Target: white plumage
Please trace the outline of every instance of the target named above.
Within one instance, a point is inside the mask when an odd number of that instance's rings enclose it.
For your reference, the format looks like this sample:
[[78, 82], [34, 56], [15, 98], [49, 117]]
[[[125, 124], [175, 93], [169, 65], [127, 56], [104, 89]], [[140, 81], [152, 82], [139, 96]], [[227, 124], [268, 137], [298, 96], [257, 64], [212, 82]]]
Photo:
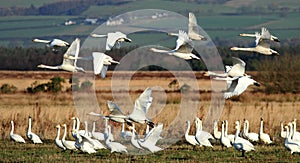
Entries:
[[58, 147], [64, 150], [66, 150], [66, 147], [62, 144], [62, 140], [60, 140], [60, 133], [61, 129], [60, 125], [58, 125], [56, 126], [57, 130], [57, 135], [55, 139], [55, 142]]
[[93, 37], [101, 38], [105, 37], [107, 38], [106, 41], [106, 50], [110, 50], [117, 44], [116, 48], [120, 48], [120, 43], [123, 42], [132, 42], [132, 40], [127, 37], [127, 35], [121, 32], [117, 31], [118, 32], [111, 32], [106, 34], [108, 35], [92, 34], [90, 35]]
[[15, 122], [11, 121], [11, 127], [10, 136], [11, 140], [12, 140], [19, 143], [25, 143], [25, 141], [23, 137], [19, 135], [14, 133], [14, 123]]
[[271, 139], [269, 135], [263, 132], [263, 118], [261, 118], [260, 125], [259, 139], [264, 143], [267, 144], [271, 144], [272, 143]]
[[249, 134], [249, 121], [245, 119], [244, 122], [244, 134], [247, 139], [253, 142], [258, 142], [259, 140], [259, 134], [257, 133], [250, 132]]
[[197, 138], [193, 135], [189, 135], [190, 127], [190, 121], [186, 121], [187, 125], [187, 128], [185, 134], [185, 140], [189, 143], [195, 146], [196, 145], [200, 145], [196, 139]]
[[242, 156], [244, 156], [245, 152], [249, 152], [250, 151], [255, 150], [253, 144], [251, 143], [247, 140], [240, 137], [239, 138], [240, 128], [240, 122], [238, 121], [234, 122], [236, 123], [236, 128], [235, 126], [236, 130], [235, 137], [233, 145], [236, 150], [241, 151], [242, 151]]
[[228, 147], [226, 148], [232, 147], [230, 140], [227, 136], [226, 138], [225, 131], [225, 123], [226, 122], [222, 121], [222, 125], [221, 134], [220, 141], [222, 145], [223, 146]]
[[29, 115], [28, 122], [28, 127], [27, 134], [27, 138], [33, 142], [35, 144], [39, 144], [43, 143], [40, 138], [39, 136], [32, 132], [31, 131], [31, 118]]

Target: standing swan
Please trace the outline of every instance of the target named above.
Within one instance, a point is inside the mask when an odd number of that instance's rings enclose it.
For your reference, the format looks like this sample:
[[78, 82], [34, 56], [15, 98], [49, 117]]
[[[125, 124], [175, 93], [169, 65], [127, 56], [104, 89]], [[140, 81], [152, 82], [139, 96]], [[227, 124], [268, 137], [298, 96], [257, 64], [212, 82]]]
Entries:
[[247, 139], [253, 142], [258, 142], [259, 140], [259, 134], [251, 132], [249, 134], [249, 121], [245, 119], [244, 120], [244, 128], [245, 126], [244, 130], [244, 134]]
[[61, 140], [59, 139], [60, 135], [60, 129], [61, 129], [60, 125], [58, 125], [56, 126], [57, 130], [57, 135], [55, 139], [55, 142], [58, 147], [64, 150], [66, 150], [66, 147], [63, 145]]
[[279, 137], [286, 138], [287, 133], [288, 132], [284, 131], [283, 122], [280, 122], [281, 130], [280, 135], [281, 136]]
[[33, 142], [34, 144], [38, 144], [43, 143], [40, 138], [39, 136], [34, 133], [31, 132], [31, 116], [29, 116], [28, 121], [28, 127], [27, 134], [27, 138]]
[[285, 135], [286, 137], [284, 142], [284, 146], [289, 150], [291, 151], [291, 155], [292, 154], [295, 152], [300, 153], [300, 147], [298, 143], [293, 141], [291, 138], [292, 135], [291, 134], [289, 131], [289, 127], [287, 126], [285, 126], [286, 130], [286, 135]]
[[14, 123], [15, 122], [11, 121], [11, 127], [10, 136], [11, 140], [16, 141], [14, 142], [24, 143], [25, 143], [25, 142], [24, 138], [17, 134], [12, 133], [14, 132]]
[[259, 138], [263, 143], [267, 144], [271, 144], [272, 142], [269, 135], [265, 133], [263, 133], [263, 118], [261, 118], [260, 127]]
[[240, 137], [239, 138], [240, 128], [240, 122], [238, 121], [235, 122], [236, 126], [236, 130], [235, 137], [233, 145], [236, 150], [241, 151], [242, 151], [242, 155], [243, 157], [245, 156], [245, 152], [249, 152], [250, 151], [255, 150], [253, 144], [251, 143], [247, 140]]
[[220, 140], [221, 136], [221, 132], [219, 131], [218, 130], [218, 122], [216, 119], [214, 122], [214, 127], [213, 134], [214, 138]]
[[226, 147], [228, 147], [226, 148], [232, 147], [230, 140], [227, 136], [226, 138], [225, 131], [225, 123], [226, 122], [222, 121], [222, 125], [221, 136], [220, 141], [222, 145], [222, 149], [224, 145]]
[[61, 140], [63, 145], [64, 145], [66, 149], [71, 150], [77, 150], [76, 146], [75, 145], [76, 142], [74, 141], [69, 140], [65, 140], [65, 139], [67, 132], [67, 125], [65, 124], [61, 125], [64, 127], [64, 131], [63, 135], [62, 140]]
[[186, 121], [187, 125], [187, 128], [185, 133], [185, 137], [186, 141], [194, 146], [199, 145], [200, 145], [196, 139], [197, 138], [193, 135], [188, 135], [190, 128], [190, 121]]

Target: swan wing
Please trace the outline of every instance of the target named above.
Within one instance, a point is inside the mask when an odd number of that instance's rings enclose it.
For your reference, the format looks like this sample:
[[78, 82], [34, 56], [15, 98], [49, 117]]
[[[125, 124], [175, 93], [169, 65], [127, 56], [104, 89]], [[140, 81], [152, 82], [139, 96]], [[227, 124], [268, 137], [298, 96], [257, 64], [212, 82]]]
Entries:
[[265, 39], [270, 40], [271, 39], [271, 35], [269, 31], [264, 27], [262, 27], [261, 30], [261, 39]]
[[257, 86], [261, 85], [260, 84], [254, 80], [248, 77], [248, 76], [245, 76], [241, 77], [236, 80], [232, 81], [232, 83], [227, 91], [228, 92], [225, 92], [224, 96], [226, 99], [231, 97], [235, 95], [239, 95], [245, 91], [249, 85], [253, 84]]
[[258, 45], [256, 46], [260, 46], [264, 48], [270, 48], [270, 43], [269, 42], [270, 40], [261, 39], [258, 41]]
[[232, 57], [233, 59], [233, 65], [229, 71], [228, 72], [228, 76], [235, 77], [239, 76], [243, 76], [245, 72], [245, 69], [246, 63], [242, 60], [238, 58], [234, 57]]
[[191, 53], [193, 50], [192, 40], [190, 39], [189, 38], [185, 31], [180, 30], [179, 33], [178, 38], [176, 42], [176, 48], [173, 50], [175, 51], [183, 53]]
[[95, 76], [96, 74], [100, 74], [103, 68], [104, 62], [104, 60], [106, 56], [104, 53], [98, 52], [93, 52], [92, 54], [93, 56], [93, 60], [94, 72]]
[[117, 104], [112, 101], [107, 101], [107, 104], [110, 111], [110, 115], [124, 115], [124, 114], [118, 105], [119, 104]]
[[[80, 41], [77, 37], [71, 44], [69, 48], [67, 50], [64, 55], [63, 64], [64, 65], [70, 65], [74, 66], [74, 65], [76, 66], [77, 59], [79, 54], [80, 45]], [[71, 58], [75, 58], [75, 60], [73, 59], [69, 59]]]
[[151, 92], [152, 92], [151, 88], [147, 87], [142, 94], [135, 100], [135, 104], [133, 112], [129, 115], [129, 117], [135, 119], [135, 118], [142, 119], [146, 119], [146, 115], [150, 106], [151, 106], [152, 102]]
[[194, 14], [190, 12], [189, 15], [188, 33], [188, 35], [191, 39], [198, 40], [205, 40], [207, 39], [203, 36], [199, 34], [198, 23], [197, 25], [197, 20]]
[[121, 32], [114, 32], [112, 33], [108, 33], [107, 35], [106, 46], [106, 50], [111, 50], [111, 49], [119, 39], [123, 39], [121, 38], [127, 39], [127, 38], [126, 34], [125, 34]]
[[149, 143], [155, 145], [159, 139], [161, 139], [160, 135], [163, 129], [163, 124], [161, 123], [160, 122], [157, 126], [151, 129], [144, 139], [144, 142]]

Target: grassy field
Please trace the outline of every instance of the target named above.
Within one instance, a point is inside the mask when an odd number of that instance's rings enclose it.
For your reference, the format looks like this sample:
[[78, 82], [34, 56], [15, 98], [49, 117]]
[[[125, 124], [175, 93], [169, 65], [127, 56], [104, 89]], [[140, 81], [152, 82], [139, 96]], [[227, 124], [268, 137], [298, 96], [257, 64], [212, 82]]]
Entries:
[[[236, 39], [238, 34], [242, 32], [253, 32], [260, 29], [263, 25], [269, 27], [275, 35], [282, 39], [286, 39], [290, 38], [299, 37], [299, 12], [292, 12], [281, 18], [278, 14], [256, 15], [230, 15], [229, 13], [235, 13], [238, 7], [245, 5], [245, 2], [237, 0], [228, 1], [225, 5], [214, 4], [216, 5], [208, 4], [185, 3], [174, 1], [165, 1], [157, 0], [153, 1], [147, 0], [135, 1], [121, 5], [115, 6], [92, 6], [80, 15], [74, 16], [42, 16], [0, 17], [0, 29], [1, 33], [0, 40], [0, 45], [7, 46], [11, 46], [14, 44], [21, 46], [34, 46], [34, 44], [27, 42], [34, 37], [62, 37], [68, 41], [72, 41], [76, 37], [81, 36], [87, 36], [99, 25], [85, 25], [80, 23], [72, 26], [64, 26], [63, 24], [66, 20], [73, 19], [91, 18], [106, 18], [124, 13], [129, 11], [133, 11], [143, 9], [160, 9], [172, 11], [187, 16], [188, 12], [194, 12], [198, 19], [198, 23], [208, 34], [213, 39], [217, 38]], [[46, 3], [50, 2], [46, 0], [37, 2], [33, 0], [22, 3], [18, 0], [7, 2], [2, 2], [1, 6], [23, 6], [33, 4], [37, 6], [42, 3]], [[286, 6], [292, 8], [298, 4], [296, 0], [289, 0], [288, 2], [280, 0], [272, 1], [273, 3], [280, 7]], [[250, 1], [248, 5], [257, 6], [261, 4], [266, 7], [271, 2], [264, 1]], [[142, 41], [149, 42], [146, 38]], [[157, 43], [165, 43], [157, 41]], [[153, 36], [150, 40], [155, 38]], [[183, 8], [180, 6], [186, 6]]]
[[69, 153], [71, 152], [69, 151], [64, 152], [57, 148], [52, 140], [50, 140], [41, 145], [27, 144], [19, 144], [9, 141], [1, 141], [0, 154], [2, 162], [59, 162], [67, 161], [70, 162], [89, 162], [93, 161], [110, 162], [297, 162], [300, 158], [298, 154], [291, 156], [289, 152], [283, 147], [282, 143], [277, 145], [268, 146], [256, 145], [254, 152], [246, 153], [246, 157], [241, 157], [241, 153], [232, 148], [226, 149], [222, 149], [220, 145], [215, 145], [213, 149], [209, 149], [201, 147], [194, 149], [192, 146], [185, 143], [179, 143], [157, 153], [145, 155], [131, 155], [115, 153], [111, 154], [109, 150], [100, 150], [95, 154], [90, 155], [78, 152]]
[[[253, 162], [274, 162], [279, 161], [286, 162], [299, 160], [299, 155], [292, 155], [283, 147], [283, 139], [279, 137], [280, 129], [279, 121], [290, 121], [294, 118], [300, 119], [300, 112], [299, 108], [300, 100], [299, 95], [295, 94], [291, 94], [267, 95], [261, 92], [253, 92], [253, 87], [251, 87], [239, 97], [225, 101], [224, 107], [219, 118], [221, 120], [227, 119], [229, 122], [229, 134], [235, 133], [234, 125], [234, 121], [239, 120], [248, 119], [250, 123], [250, 132], [259, 132], [259, 127], [260, 117], [264, 117], [264, 132], [269, 133], [276, 145], [266, 146], [259, 144], [255, 146], [255, 151], [246, 154], [246, 158], [240, 157], [242, 154], [232, 149], [222, 149], [218, 142], [213, 141], [214, 149], [198, 147], [193, 151], [192, 146], [186, 144], [182, 135], [177, 143], [169, 147], [165, 150], [154, 154], [138, 156], [134, 155], [118, 154], [110, 154], [109, 150], [102, 150], [93, 155], [88, 155], [77, 152], [61, 152], [55, 145], [53, 141], [56, 134], [55, 125], [64, 123], [68, 124], [68, 130], [70, 131], [72, 121], [69, 119], [74, 116], [80, 116], [80, 111], [74, 104], [74, 97], [71, 92], [55, 94], [47, 93], [31, 94], [23, 93], [26, 88], [33, 82], [45, 83], [51, 78], [57, 76], [63, 77], [67, 82], [72, 74], [67, 72], [24, 72], [0, 71], [0, 85], [6, 83], [10, 83], [14, 85], [18, 88], [18, 93], [12, 94], [2, 94], [0, 97], [0, 112], [1, 116], [0, 127], [0, 160], [5, 162], [16, 161], [86, 161], [154, 161], [159, 162], [165, 160], [172, 162], [181, 161], [191, 161], [238, 162], [242, 161]], [[148, 115], [155, 123], [162, 122], [166, 128], [177, 114], [181, 96], [179, 92], [174, 92], [167, 85], [175, 78], [164, 72], [140, 72], [132, 76], [129, 85], [131, 97], [133, 101], [145, 87], [160, 88], [157, 90], [165, 90], [169, 92], [162, 96], [159, 91], [153, 91], [153, 102]], [[15, 132], [25, 137], [27, 126], [27, 119], [30, 114], [33, 118], [32, 131], [40, 135], [45, 144], [41, 145], [34, 145], [28, 142], [25, 144], [19, 144], [9, 141], [10, 120], [14, 120], [15, 124]], [[111, 89], [111, 80], [112, 72], [108, 72], [107, 78], [103, 79], [96, 78], [95, 82], [96, 94], [96, 98], [101, 109], [102, 114], [107, 115], [108, 111], [106, 104], [106, 100], [113, 100]], [[210, 80], [201, 77], [201, 73], [197, 73], [198, 82], [200, 93], [200, 105], [195, 116], [199, 117], [205, 120], [209, 111], [211, 95], [209, 92], [211, 85]], [[125, 113], [129, 113], [132, 108], [131, 106], [125, 106], [126, 101], [119, 100], [118, 103], [122, 108]], [[115, 136], [120, 132], [121, 128], [120, 124], [114, 123], [110, 123], [113, 127], [113, 132]], [[95, 120], [99, 126], [98, 130], [103, 131], [104, 124], [103, 120], [88, 118], [88, 121]], [[178, 126], [178, 130], [182, 133], [186, 130], [186, 125]], [[124, 82], [121, 78], [114, 82], [118, 85]], [[190, 134], [195, 133], [195, 127], [193, 122]], [[139, 126], [139, 132], [143, 132], [146, 126]], [[120, 92], [118, 97], [124, 97], [127, 95]], [[130, 72], [122, 72], [123, 75], [130, 75]], [[213, 128], [204, 123], [208, 130]], [[69, 83], [65, 83], [65, 88], [70, 87]], [[161, 105], [160, 101], [165, 102], [165, 105]], [[132, 149], [131, 145], [127, 144], [129, 149]], [[69, 133], [68, 139], [72, 137]], [[123, 141], [125, 144], [131, 142]], [[117, 141], [121, 139], [117, 136]]]

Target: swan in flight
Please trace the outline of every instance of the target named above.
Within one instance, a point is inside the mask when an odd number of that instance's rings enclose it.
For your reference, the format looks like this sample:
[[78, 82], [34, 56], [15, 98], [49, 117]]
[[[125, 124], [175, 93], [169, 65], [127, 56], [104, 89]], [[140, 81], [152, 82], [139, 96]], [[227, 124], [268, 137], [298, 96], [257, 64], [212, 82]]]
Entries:
[[180, 30], [178, 36], [178, 38], [176, 42], [176, 46], [175, 49], [171, 50], [165, 50], [153, 48], [150, 48], [150, 51], [161, 53], [167, 53], [167, 54], [175, 56], [186, 60], [195, 59], [200, 60], [200, 58], [194, 54], [192, 53], [193, 49], [193, 43], [191, 39], [190, 40], [188, 36], [185, 31]]
[[32, 40], [33, 42], [46, 43], [48, 47], [54, 47], [52, 48], [63, 47], [69, 47], [70, 45], [69, 43], [60, 39], [45, 40], [39, 39], [34, 39]]
[[300, 148], [299, 143], [292, 140], [291, 138], [292, 134], [289, 130], [289, 127], [287, 126], [285, 126], [286, 130], [286, 133], [285, 137], [286, 135], [285, 139], [284, 144], [287, 149], [291, 151], [291, 154], [296, 153], [294, 152], [300, 153]]
[[30, 140], [35, 144], [39, 144], [43, 143], [40, 138], [39, 136], [34, 133], [31, 132], [31, 116], [29, 116], [28, 121], [28, 127], [27, 134], [26, 134], [28, 139]]
[[243, 33], [239, 35], [241, 36], [254, 37], [258, 37], [256, 36], [259, 35], [262, 37], [259, 39], [272, 40], [270, 41], [280, 42], [280, 39], [279, 41], [278, 37], [271, 35], [267, 28], [263, 27], [261, 28], [261, 32], [260, 34], [256, 32], [255, 34], [249, 34]]
[[64, 150], [66, 150], [66, 148], [62, 143], [62, 142], [59, 137], [60, 137], [60, 132], [61, 128], [60, 125], [58, 125], [56, 126], [57, 130], [57, 135], [55, 139], [55, 142], [58, 147]]
[[267, 134], [263, 132], [263, 118], [261, 118], [260, 125], [259, 138], [263, 143], [268, 144], [269, 144], [273, 143], [271, 140], [270, 136]]
[[77, 59], [79, 59], [78, 54], [79, 56], [80, 45], [80, 41], [78, 38], [74, 40], [69, 48], [68, 48], [63, 57], [63, 61], [61, 65], [55, 66], [49, 66], [41, 64], [36, 67], [50, 69], [59, 70], [59, 69], [72, 72], [76, 72], [78, 71], [85, 72], [85, 70], [83, 68], [79, 67], [77, 67], [76, 62], [77, 64]]
[[268, 37], [264, 35], [266, 34], [258, 35], [260, 34], [256, 33], [256, 41], [255, 39], [256, 46], [254, 47], [245, 48], [235, 47], [230, 48], [230, 50], [237, 51], [244, 51], [255, 52], [266, 55], [278, 55], [280, 54], [276, 51], [270, 48], [270, 45], [269, 40], [263, 39], [262, 38]]
[[120, 63], [114, 60], [113, 59], [113, 58], [103, 53], [99, 52], [93, 52], [92, 54], [93, 58], [94, 72], [95, 75], [100, 74], [101, 77], [104, 78], [105, 78], [108, 67], [110, 65], [114, 63], [114, 64], [118, 64]]
[[117, 142], [113, 142], [109, 137], [111, 136], [109, 135], [112, 135], [111, 131], [111, 127], [108, 125], [107, 127], [108, 135], [105, 142], [107, 147], [111, 150], [111, 153], [116, 152], [120, 152], [118, 153], [126, 152], [127, 154], [127, 147], [123, 145], [122, 144]]
[[69, 150], [77, 150], [76, 146], [75, 145], [76, 142], [74, 141], [69, 140], [65, 140], [67, 132], [67, 125], [65, 124], [61, 125], [64, 127], [64, 131], [63, 135], [62, 140], [61, 140], [64, 147]]
[[24, 138], [17, 134], [14, 134], [14, 123], [15, 122], [11, 121], [11, 127], [10, 136], [11, 140], [12, 140], [19, 143], [25, 143], [25, 142]]
[[255, 150], [253, 144], [247, 140], [240, 137], [239, 138], [240, 128], [240, 122], [238, 121], [235, 122], [236, 126], [236, 130], [235, 137], [233, 145], [236, 150], [241, 151], [242, 151], [242, 155], [243, 157], [245, 156], [245, 152], [249, 152], [250, 151]]
[[107, 103], [110, 113], [108, 116], [104, 116], [104, 115], [93, 112], [90, 112], [89, 115], [91, 115], [99, 117], [105, 119], [105, 118], [111, 120], [115, 122], [123, 123], [126, 122], [127, 115], [124, 115], [124, 114], [118, 105], [119, 104], [117, 104], [112, 101], [107, 101]]
[[198, 141], [196, 140], [196, 136], [192, 135], [189, 135], [190, 127], [190, 121], [186, 121], [187, 125], [187, 128], [185, 134], [185, 140], [189, 143], [193, 145], [193, 146], [200, 145]]
[[[203, 41], [207, 40], [207, 38], [199, 34], [199, 31], [196, 17], [195, 16], [192, 12], [189, 12], [189, 16], [188, 31], [188, 37], [193, 40], [205, 40]], [[173, 36], [177, 36], [180, 34], [176, 33], [168, 33], [168, 35]]]
[[121, 32], [117, 31], [118, 32], [111, 32], [106, 34], [108, 35], [92, 34], [89, 36], [99, 38], [107, 37], [106, 42], [106, 50], [108, 50], [108, 51], [112, 49], [115, 45], [116, 43], [116, 47], [119, 48], [120, 48], [121, 44], [121, 42], [132, 42], [132, 40], [127, 37], [127, 35]]
[[231, 80], [227, 80], [227, 88], [229, 88], [225, 91], [224, 96], [225, 99], [231, 98], [233, 96], [238, 96], [244, 92], [247, 88], [247, 87], [251, 85], [260, 86], [260, 83], [259, 83], [250, 77], [251, 76], [246, 75], [238, 78], [232, 81]]
[[152, 127], [154, 127], [154, 123], [148, 118], [146, 116], [147, 112], [148, 114], [149, 107], [150, 107], [152, 103], [152, 99], [153, 99], [151, 96], [152, 92], [151, 88], [147, 87], [144, 91], [135, 101], [134, 109], [133, 109], [132, 113], [127, 116], [126, 121], [130, 123], [133, 122], [134, 122], [142, 124], [146, 123]]
[[232, 57], [233, 65], [231, 66], [226, 65], [225, 67], [226, 69], [225, 73], [221, 74], [210, 71], [205, 72], [204, 75], [205, 76], [209, 76], [213, 78], [211, 79], [220, 80], [233, 80], [237, 79], [237, 78], [242, 76], [246, 76], [245, 71], [245, 69], [246, 63], [242, 60], [240, 58]]
[[202, 122], [200, 118], [196, 117], [196, 121], [195, 119], [196, 125], [196, 130], [195, 137], [199, 144], [203, 146], [212, 147], [213, 147], [210, 142], [209, 139], [214, 139], [212, 135], [209, 133], [205, 131], [202, 131]]
[[253, 142], [258, 142], [259, 140], [259, 134], [251, 132], [249, 134], [249, 121], [246, 119], [244, 119], [244, 134], [247, 139]]
[[226, 138], [225, 131], [225, 123], [223, 120], [222, 123], [221, 136], [220, 141], [222, 145], [222, 149], [224, 145], [226, 147], [228, 147], [226, 148], [232, 147], [230, 140], [227, 136]]
[[138, 143], [141, 147], [147, 149], [151, 152], [153, 153], [159, 151], [164, 150], [156, 145], [157, 141], [161, 139], [160, 135], [163, 129], [163, 125], [164, 124], [160, 123], [158, 125], [153, 127], [145, 137], [143, 140], [139, 139], [138, 135], [136, 133]]

